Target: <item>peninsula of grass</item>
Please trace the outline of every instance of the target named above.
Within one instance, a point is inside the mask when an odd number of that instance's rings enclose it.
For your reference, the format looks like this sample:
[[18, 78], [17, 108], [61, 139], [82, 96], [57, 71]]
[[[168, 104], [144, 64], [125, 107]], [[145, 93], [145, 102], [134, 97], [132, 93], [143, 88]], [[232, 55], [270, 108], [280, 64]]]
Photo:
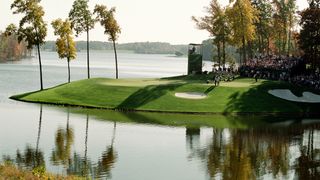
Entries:
[[[165, 112], [188, 113], [223, 113], [227, 114], [232, 113], [286, 113], [291, 114], [295, 113], [304, 114], [317, 114], [319, 111], [320, 103], [301, 103], [284, 100], [273, 96], [268, 93], [268, 90], [277, 89], [289, 89], [298, 96], [308, 89], [304, 89], [285, 82], [262, 80], [255, 82], [254, 79], [246, 78], [238, 78], [232, 82], [221, 82], [219, 87], [215, 87], [212, 83], [206, 84], [207, 76], [181, 76], [179, 77], [157, 79], [122, 79], [116, 80], [112, 79], [100, 78], [76, 81], [68, 84], [65, 84], [41, 91], [34, 92], [17, 95], [10, 97], [13, 99], [28, 102], [63, 105], [109, 109], [123, 111], [144, 111]], [[178, 92], [200, 92], [204, 93], [208, 96], [203, 99], [187, 99], [179, 98], [174, 95]]]

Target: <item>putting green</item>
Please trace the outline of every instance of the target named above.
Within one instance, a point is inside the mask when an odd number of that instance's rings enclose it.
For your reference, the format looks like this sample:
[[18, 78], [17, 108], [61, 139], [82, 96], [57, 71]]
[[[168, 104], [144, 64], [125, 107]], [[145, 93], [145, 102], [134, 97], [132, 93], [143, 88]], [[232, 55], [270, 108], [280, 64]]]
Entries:
[[159, 85], [176, 84], [181, 84], [186, 83], [186, 81], [180, 80], [170, 80], [152, 79], [119, 79], [117, 80], [113, 79], [109, 79], [106, 81], [100, 82], [101, 85], [114, 86], [126, 86], [137, 87], [141, 87], [153, 85]]

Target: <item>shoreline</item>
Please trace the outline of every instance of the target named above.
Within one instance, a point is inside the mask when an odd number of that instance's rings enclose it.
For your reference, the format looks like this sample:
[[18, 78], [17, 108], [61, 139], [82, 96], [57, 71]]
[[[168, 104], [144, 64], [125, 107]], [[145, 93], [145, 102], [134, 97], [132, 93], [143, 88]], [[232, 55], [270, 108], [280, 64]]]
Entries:
[[303, 118], [310, 117], [316, 118], [319, 117], [320, 119], [320, 112], [199, 112], [177, 111], [172, 111], [154, 110], [150, 110], [122, 108], [117, 108], [97, 107], [93, 106], [79, 105], [63, 103], [56, 103], [46, 102], [34, 101], [22, 100], [11, 96], [9, 99], [21, 102], [27, 103], [38, 104], [54, 106], [59, 107], [65, 107], [82, 108], [87, 109], [104, 110], [118, 112], [130, 113], [141, 112], [152, 113], [167, 114], [171, 114], [192, 115], [213, 115], [234, 116], [246, 116], [250, 115], [257, 116], [268, 116], [287, 117]]

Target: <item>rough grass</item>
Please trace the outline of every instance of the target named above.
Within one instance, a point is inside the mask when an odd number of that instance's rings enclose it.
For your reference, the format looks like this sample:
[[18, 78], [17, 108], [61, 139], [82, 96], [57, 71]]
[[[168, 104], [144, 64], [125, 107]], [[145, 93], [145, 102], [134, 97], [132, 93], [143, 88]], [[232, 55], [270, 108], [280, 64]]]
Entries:
[[77, 180], [84, 179], [86, 178], [82, 178], [74, 176], [61, 176], [55, 175], [48, 173], [45, 172], [40, 174], [34, 171], [27, 171], [16, 168], [14, 165], [8, 164], [0, 164], [0, 179], [6, 179], [4, 180], [15, 179], [34, 180], [46, 180], [50, 179], [65, 180]]
[[[228, 83], [224, 82], [218, 87], [206, 83], [207, 76], [202, 76], [196, 77], [183, 76], [177, 77], [158, 79], [127, 79], [117, 80], [100, 78], [78, 81], [62, 85], [39, 92], [28, 93], [11, 97], [13, 99], [30, 102], [34, 102], [91, 107], [125, 110], [161, 111], [172, 112], [201, 113], [300, 113], [317, 113], [320, 104], [312, 104], [291, 102], [277, 98], [266, 92], [271, 89], [290, 89], [297, 94], [301, 94], [305, 89], [288, 84], [274, 81], [259, 81], [257, 84], [254, 79], [244, 78], [240, 78]], [[199, 100], [183, 99], [175, 97], [175, 92], [201, 92], [207, 94], [208, 98]]]

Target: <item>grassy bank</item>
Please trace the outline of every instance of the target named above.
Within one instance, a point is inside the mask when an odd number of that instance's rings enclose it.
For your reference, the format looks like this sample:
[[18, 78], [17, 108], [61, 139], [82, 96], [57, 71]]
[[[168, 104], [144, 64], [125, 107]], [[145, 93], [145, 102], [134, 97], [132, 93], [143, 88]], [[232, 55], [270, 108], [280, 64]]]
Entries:
[[16, 179], [35, 180], [43, 180], [52, 179], [77, 180], [86, 179], [84, 178], [77, 177], [75, 176], [60, 176], [51, 174], [46, 172], [41, 169], [34, 169], [33, 171], [29, 171], [23, 170], [17, 168], [13, 165], [9, 164], [0, 164], [0, 179]]
[[[299, 103], [282, 100], [267, 93], [268, 90], [275, 89], [289, 89], [300, 96], [305, 89], [284, 82], [270, 81], [262, 81], [256, 82], [252, 79], [244, 78], [237, 79], [232, 82], [223, 82], [217, 87], [205, 82], [206, 77], [202, 76], [195, 77], [186, 76], [177, 77], [160, 79], [123, 79], [119, 80], [100, 78], [78, 81], [62, 85], [39, 92], [34, 92], [13, 96], [10, 98], [22, 101], [31, 102], [90, 107], [123, 110], [132, 110], [170, 112], [195, 113], [291, 113], [317, 113], [320, 104]], [[175, 92], [201, 92], [207, 94], [207, 98], [199, 100], [184, 99], [175, 97]]]

